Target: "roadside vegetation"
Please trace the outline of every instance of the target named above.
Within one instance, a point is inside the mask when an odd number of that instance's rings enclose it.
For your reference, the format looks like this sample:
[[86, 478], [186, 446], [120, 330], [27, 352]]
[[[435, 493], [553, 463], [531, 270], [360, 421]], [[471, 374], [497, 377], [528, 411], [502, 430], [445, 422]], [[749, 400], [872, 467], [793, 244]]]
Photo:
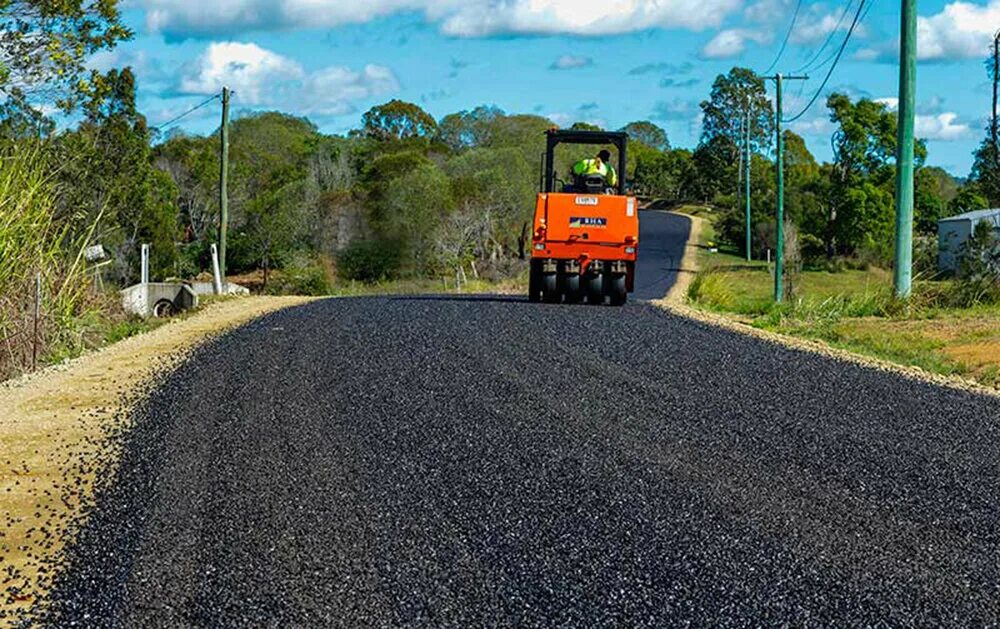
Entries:
[[[716, 241], [717, 235], [709, 218], [699, 248], [699, 271], [689, 287], [687, 298], [693, 305], [720, 313], [761, 329], [824, 342], [832, 346], [940, 374], [965, 377], [1000, 389], [1000, 249], [990, 230], [982, 229], [965, 254], [959, 277], [935, 277], [931, 272], [915, 281], [913, 298], [903, 303], [893, 297], [891, 270], [857, 260], [839, 259], [835, 265], [803, 265], [786, 277], [786, 289], [791, 294], [784, 304], [774, 304], [774, 266], [762, 261], [748, 262]], [[692, 210], [692, 214], [706, 216], [705, 211]]]

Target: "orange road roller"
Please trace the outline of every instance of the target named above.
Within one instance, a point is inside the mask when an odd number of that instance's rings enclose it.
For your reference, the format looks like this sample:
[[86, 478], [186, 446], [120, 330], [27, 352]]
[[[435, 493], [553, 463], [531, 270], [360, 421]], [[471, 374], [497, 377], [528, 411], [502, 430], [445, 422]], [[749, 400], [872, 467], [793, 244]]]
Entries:
[[[639, 220], [637, 199], [627, 193], [626, 178], [627, 134], [620, 132], [554, 130], [547, 131], [547, 145], [542, 172], [541, 191], [538, 195], [534, 214], [529, 289], [530, 301], [624, 305], [630, 292], [634, 290], [635, 267], [639, 242]], [[617, 152], [617, 164], [611, 163], [610, 151], [602, 148], [598, 157], [582, 153], [579, 162], [563, 180], [556, 171], [556, 147], [561, 144], [613, 147]]]

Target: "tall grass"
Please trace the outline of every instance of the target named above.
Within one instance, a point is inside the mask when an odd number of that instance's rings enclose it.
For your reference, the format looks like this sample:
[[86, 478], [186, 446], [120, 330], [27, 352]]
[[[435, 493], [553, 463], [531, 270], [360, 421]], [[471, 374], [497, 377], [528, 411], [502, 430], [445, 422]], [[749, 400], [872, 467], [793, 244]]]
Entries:
[[[44, 146], [36, 143], [9, 142], [0, 144], [0, 381], [30, 369], [36, 343], [39, 354], [44, 354], [50, 345], [71, 340], [73, 323], [89, 297], [83, 252], [93, 234], [94, 225], [84, 226], [82, 215], [58, 216], [56, 212], [56, 183]], [[42, 295], [38, 332], [36, 336], [34, 320], [35, 281], [41, 275]]]

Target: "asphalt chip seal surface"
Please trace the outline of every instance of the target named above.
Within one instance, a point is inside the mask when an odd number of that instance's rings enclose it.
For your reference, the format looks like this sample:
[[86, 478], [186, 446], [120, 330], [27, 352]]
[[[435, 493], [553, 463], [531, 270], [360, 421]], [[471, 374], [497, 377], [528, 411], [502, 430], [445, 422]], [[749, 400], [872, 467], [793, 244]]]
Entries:
[[122, 444], [118, 475], [100, 493], [39, 620], [54, 625], [122, 626], [406, 626], [941, 625], [991, 625], [1000, 621], [1000, 400], [937, 386], [769, 343], [634, 303], [624, 308], [540, 305], [509, 297], [402, 297], [328, 300], [272, 314], [201, 347], [138, 407]]

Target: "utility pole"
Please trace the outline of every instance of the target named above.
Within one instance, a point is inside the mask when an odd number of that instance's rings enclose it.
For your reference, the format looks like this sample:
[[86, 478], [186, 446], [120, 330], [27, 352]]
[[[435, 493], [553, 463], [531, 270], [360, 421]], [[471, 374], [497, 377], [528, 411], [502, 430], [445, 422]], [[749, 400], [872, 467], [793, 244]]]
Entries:
[[917, 33], [916, 16], [916, 0], [902, 0], [901, 21], [899, 88], [898, 101], [898, 124], [896, 200], [896, 229], [894, 283], [896, 298], [906, 299], [910, 296], [912, 284], [912, 248], [914, 189], [914, 143]]
[[1000, 82], [1000, 31], [998, 31], [994, 37], [992, 84], [992, 113], [990, 130], [993, 153], [994, 167], [1000, 170], [1000, 141], [998, 141], [998, 135], [1000, 135], [1000, 128], [998, 128], [998, 82]]
[[751, 141], [751, 121], [749, 104], [749, 100], [746, 115], [745, 146], [746, 161], [745, 166], [745, 245], [746, 261], [750, 262], [752, 258], [751, 211], [751, 164], [752, 160]]
[[221, 154], [220, 185], [220, 217], [219, 240], [219, 263], [222, 282], [225, 283], [228, 222], [228, 167], [229, 145], [229, 110], [231, 93], [228, 87], [223, 87], [222, 96], [222, 122], [220, 130], [220, 150]]
[[776, 223], [775, 283], [774, 288], [774, 299], [777, 304], [784, 301], [784, 148], [782, 127], [783, 113], [783, 82], [787, 80], [807, 80], [808, 76], [785, 76], [779, 73], [773, 78], [776, 82], [776, 139], [777, 143], [776, 156], [777, 187]]

